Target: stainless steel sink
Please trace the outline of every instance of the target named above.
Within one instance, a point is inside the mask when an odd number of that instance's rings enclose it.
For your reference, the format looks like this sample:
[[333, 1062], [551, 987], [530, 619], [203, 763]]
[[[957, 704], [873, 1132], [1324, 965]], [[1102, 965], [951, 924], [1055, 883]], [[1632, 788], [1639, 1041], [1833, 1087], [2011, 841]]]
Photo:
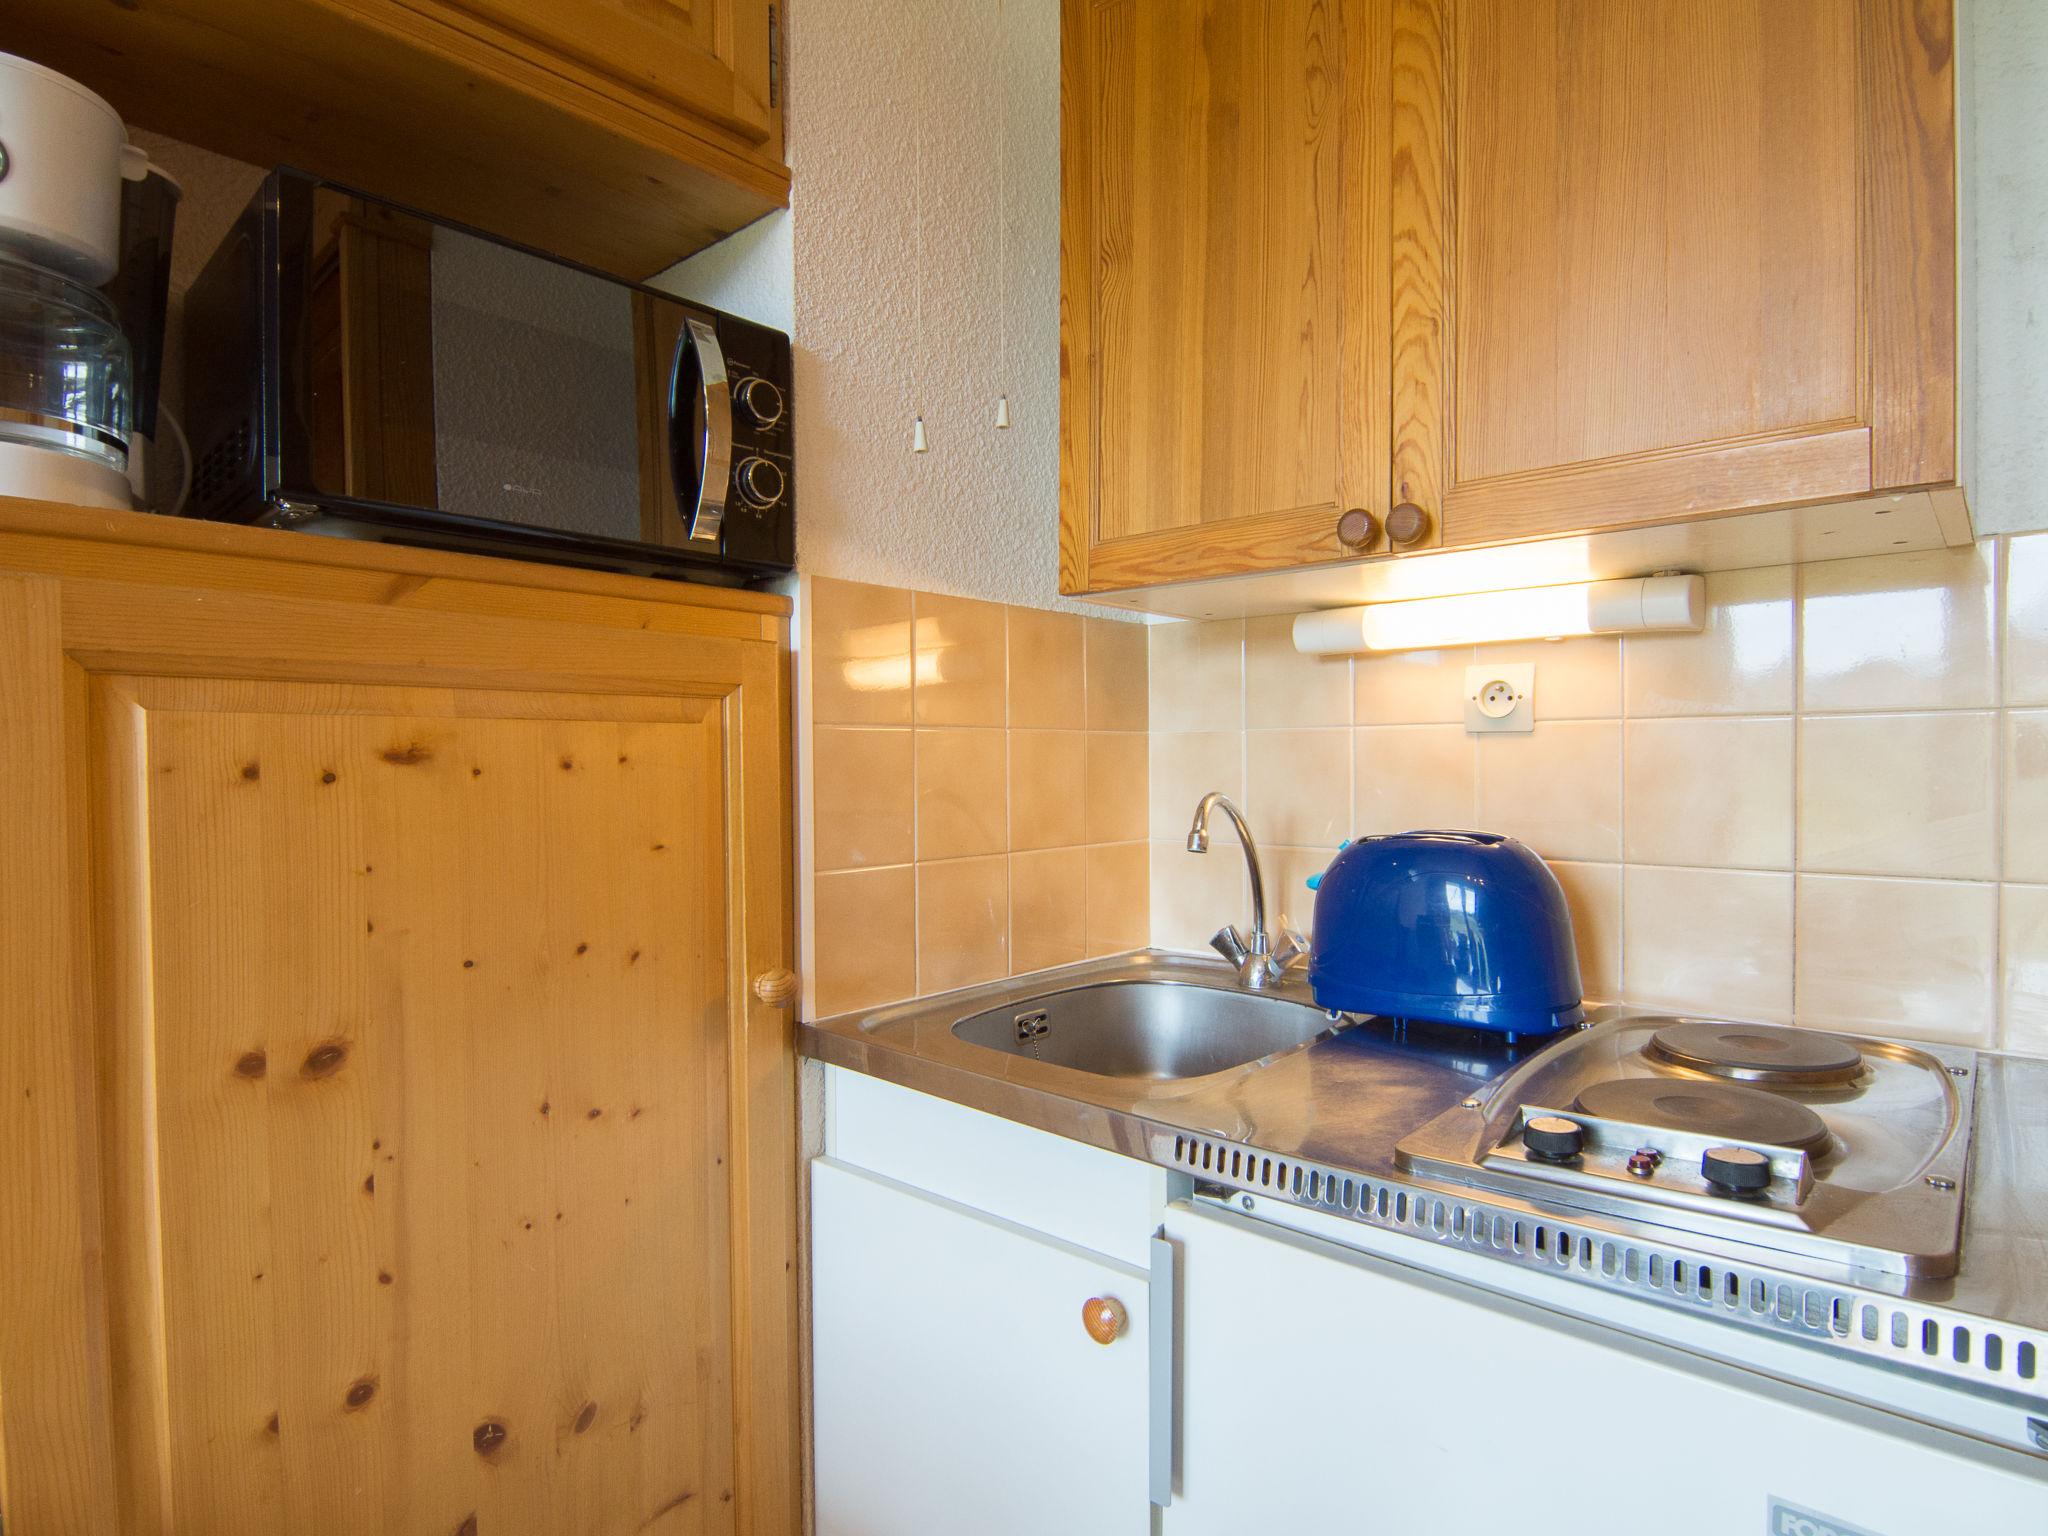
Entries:
[[1182, 1080], [1239, 1067], [1306, 1045], [1339, 1028], [1318, 1008], [1284, 998], [1171, 980], [1110, 980], [1014, 1001], [959, 1019], [951, 1031], [960, 1040], [984, 1048], [1101, 1076]]

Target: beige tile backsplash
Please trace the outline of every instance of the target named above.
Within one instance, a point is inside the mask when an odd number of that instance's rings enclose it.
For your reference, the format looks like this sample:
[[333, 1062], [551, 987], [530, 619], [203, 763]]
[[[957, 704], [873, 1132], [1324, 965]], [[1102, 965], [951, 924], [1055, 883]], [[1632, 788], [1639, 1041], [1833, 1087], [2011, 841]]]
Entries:
[[1149, 943], [1148, 648], [1143, 626], [814, 577], [802, 589], [803, 638], [799, 655], [799, 803], [806, 1016], [824, 1017]]
[[[1263, 843], [1275, 907], [1306, 929], [1314, 898], [1302, 885], [1348, 834], [1450, 824], [1521, 836], [1552, 862], [1571, 904], [1590, 996], [2048, 1054], [2048, 707], [2048, 547], [2045, 535], [1983, 540], [1976, 547], [1709, 575], [1709, 625], [1699, 636], [1649, 636], [1315, 661], [1292, 654], [1284, 619], [1155, 625], [1150, 632], [1151, 941], [1196, 950], [1223, 921], [1244, 921], [1249, 903], [1232, 839], [1197, 857], [1181, 847], [1196, 798], [1213, 787], [1236, 797]], [[1482, 659], [1536, 664], [1536, 729], [1528, 735], [1468, 736], [1461, 727], [1464, 667]]]
[[[1329, 660], [1297, 655], [1286, 619], [1143, 625], [818, 579], [804, 583], [802, 806], [807, 1005], [816, 1017], [1149, 944], [1199, 950], [1222, 923], [1246, 920], [1250, 898], [1231, 836], [1198, 857], [1182, 846], [1196, 799], [1215, 788], [1238, 800], [1263, 844], [1273, 909], [1307, 929], [1314, 899], [1304, 885], [1349, 834], [1436, 825], [1476, 826], [1520, 836], [1550, 860], [1571, 903], [1589, 996], [2048, 1054], [2048, 535], [1982, 541], [1973, 548], [1709, 575], [1705, 632]], [[1462, 729], [1464, 667], [1481, 659], [1536, 665], [1535, 731], [1475, 738]]]

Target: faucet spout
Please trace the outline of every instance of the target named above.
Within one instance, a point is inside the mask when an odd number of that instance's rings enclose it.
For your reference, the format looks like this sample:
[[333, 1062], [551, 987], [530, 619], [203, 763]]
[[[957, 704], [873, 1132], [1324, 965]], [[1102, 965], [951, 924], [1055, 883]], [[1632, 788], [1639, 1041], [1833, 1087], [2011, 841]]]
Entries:
[[1203, 796], [1196, 809], [1187, 842], [1189, 852], [1206, 853], [1208, 849], [1208, 822], [1212, 810], [1220, 808], [1232, 824], [1241, 843], [1249, 874], [1253, 909], [1253, 926], [1249, 944], [1253, 956], [1263, 956], [1269, 949], [1269, 936], [1265, 918], [1265, 895], [1262, 870], [1255, 842], [1247, 823], [1233, 802], [1220, 792], [1212, 791]]
[[1276, 949], [1267, 922], [1263, 873], [1254, 839], [1243, 816], [1228, 797], [1219, 792], [1210, 792], [1199, 801], [1185, 845], [1191, 853], [1207, 853], [1209, 844], [1208, 821], [1213, 810], [1219, 809], [1229, 818], [1239, 838], [1248, 869], [1252, 900], [1252, 933], [1246, 938], [1231, 926], [1219, 931], [1212, 943], [1237, 970], [1242, 983], [1250, 987], [1259, 988], [1280, 976], [1288, 963], [1302, 954], [1302, 941], [1290, 931], [1282, 935], [1282, 944]]

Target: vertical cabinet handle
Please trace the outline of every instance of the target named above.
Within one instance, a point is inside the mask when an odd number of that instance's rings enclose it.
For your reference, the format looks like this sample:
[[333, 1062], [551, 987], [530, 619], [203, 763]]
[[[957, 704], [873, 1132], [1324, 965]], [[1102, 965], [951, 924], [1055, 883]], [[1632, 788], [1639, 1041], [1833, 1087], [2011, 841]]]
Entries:
[[1109, 1345], [1124, 1331], [1128, 1322], [1128, 1314], [1123, 1304], [1112, 1296], [1090, 1297], [1083, 1305], [1082, 1314], [1085, 1329], [1090, 1337], [1100, 1345]]

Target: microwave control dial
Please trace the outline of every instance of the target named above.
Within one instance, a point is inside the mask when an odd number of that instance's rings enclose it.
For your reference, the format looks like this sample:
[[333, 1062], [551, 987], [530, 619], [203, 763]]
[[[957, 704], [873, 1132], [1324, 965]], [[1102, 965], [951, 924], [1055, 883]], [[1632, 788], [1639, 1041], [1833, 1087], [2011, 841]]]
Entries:
[[772, 428], [781, 420], [784, 412], [784, 401], [780, 389], [768, 380], [758, 376], [749, 376], [738, 381], [734, 387], [734, 401], [752, 422], [763, 429]]
[[741, 495], [749, 505], [761, 509], [771, 508], [781, 501], [787, 485], [781, 468], [771, 460], [758, 456], [749, 456], [741, 460], [735, 471], [735, 481]]

